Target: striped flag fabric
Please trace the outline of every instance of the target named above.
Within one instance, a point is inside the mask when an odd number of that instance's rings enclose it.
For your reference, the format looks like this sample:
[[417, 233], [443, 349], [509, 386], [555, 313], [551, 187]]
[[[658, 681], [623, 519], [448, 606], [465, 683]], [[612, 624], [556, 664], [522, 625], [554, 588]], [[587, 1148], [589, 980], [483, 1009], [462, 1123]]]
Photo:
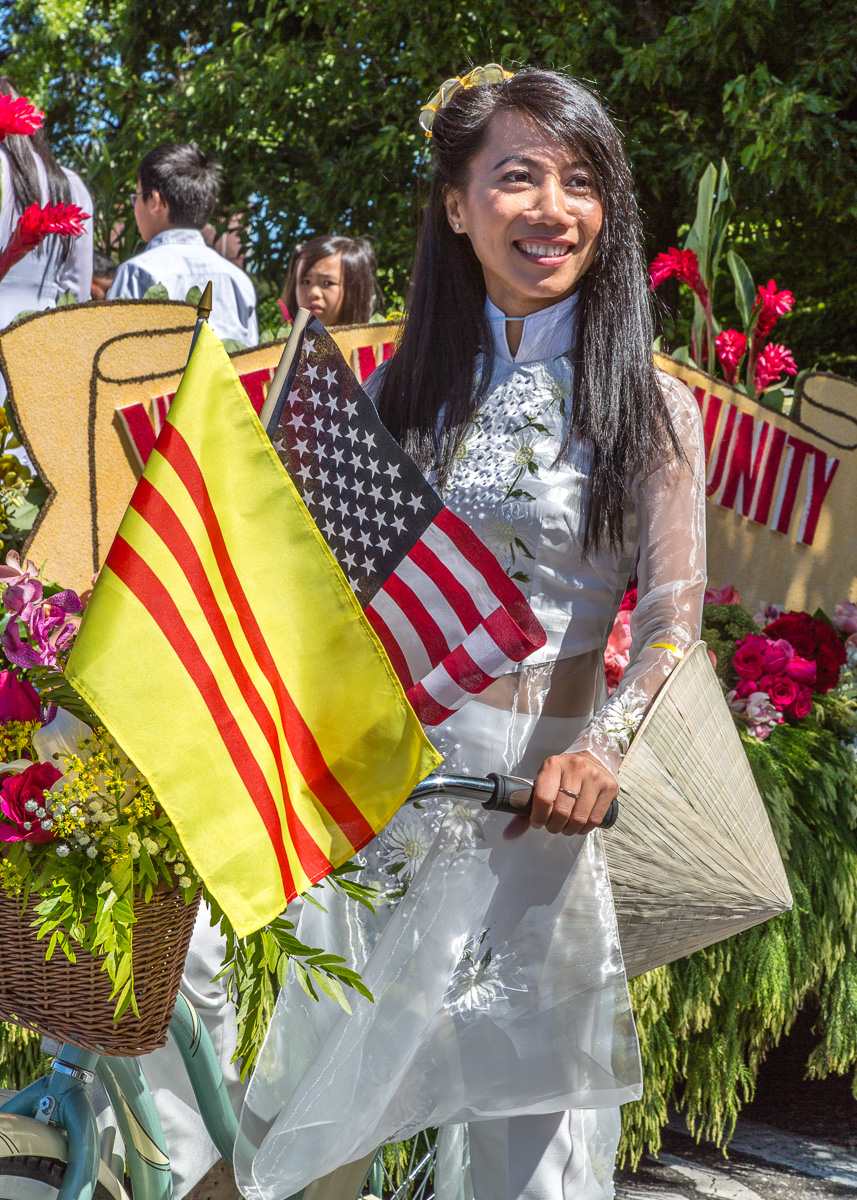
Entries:
[[348, 859], [383, 827], [420, 780], [442, 761], [428, 742], [380, 642], [267, 437], [221, 343], [203, 323], [188, 368], [92, 593], [67, 668], [68, 677], [151, 784], [197, 870], [241, 936], [280, 915], [289, 900]]
[[545, 633], [518, 587], [468, 525], [446, 507], [421, 472], [383, 426], [373, 406], [323, 326], [313, 317], [307, 324], [300, 354], [268, 426], [274, 445], [378, 635], [420, 720], [428, 726], [443, 720], [545, 643]]

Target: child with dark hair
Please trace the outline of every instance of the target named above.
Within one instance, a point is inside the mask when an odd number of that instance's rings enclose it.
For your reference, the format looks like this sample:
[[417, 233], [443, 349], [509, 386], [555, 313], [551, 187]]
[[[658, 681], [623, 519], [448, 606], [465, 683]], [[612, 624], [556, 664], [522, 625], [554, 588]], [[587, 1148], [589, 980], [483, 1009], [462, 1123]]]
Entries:
[[113, 282], [118, 268], [116, 263], [107, 255], [96, 250], [93, 255], [93, 266], [91, 290], [91, 300], [104, 300]]
[[[59, 297], [69, 290], [82, 302], [90, 299], [93, 247], [92, 218], [88, 217], [84, 224], [84, 233], [78, 238], [50, 237], [14, 265], [4, 277], [0, 291], [0, 329], [10, 323], [22, 312], [54, 307]], [[22, 212], [31, 205], [73, 203], [88, 213], [93, 213], [92, 198], [79, 176], [71, 170], [58, 164], [42, 131], [37, 130], [33, 135], [8, 135], [0, 148], [0, 247], [6, 244]], [[0, 74], [0, 95], [16, 97], [20, 94], [8, 76]], [[6, 391], [0, 381], [0, 395]]]
[[291, 258], [282, 298], [290, 314], [294, 315], [299, 307], [309, 309], [325, 326], [366, 324], [372, 315], [376, 293], [374, 249], [368, 239], [323, 234], [297, 247]]
[[222, 168], [193, 143], [185, 145], [169, 144], [152, 149], [139, 163], [133, 213], [142, 239], [148, 243], [146, 250], [120, 266], [106, 298], [140, 298], [154, 284], [164, 284], [172, 300], [183, 300], [193, 286], [203, 288], [209, 279], [213, 287], [213, 306], [209, 323], [217, 335], [250, 346], [258, 343], [255, 288], [245, 272], [207, 246], [202, 233], [218, 197]]

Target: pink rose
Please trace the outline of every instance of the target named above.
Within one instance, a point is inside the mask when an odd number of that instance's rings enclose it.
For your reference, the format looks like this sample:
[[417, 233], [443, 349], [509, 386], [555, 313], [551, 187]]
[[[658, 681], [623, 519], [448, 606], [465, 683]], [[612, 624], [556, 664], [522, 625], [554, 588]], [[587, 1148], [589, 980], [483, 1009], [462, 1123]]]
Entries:
[[704, 605], [738, 605], [740, 602], [740, 597], [733, 585], [729, 585], [721, 588], [707, 588], [704, 594]]
[[770, 702], [781, 712], [787, 710], [795, 701], [799, 693], [799, 685], [793, 680], [781, 675], [773, 680], [769, 689]]
[[621, 680], [630, 660], [630, 648], [631, 642], [630, 627], [630, 610], [622, 610], [617, 615], [604, 654], [605, 673], [609, 689], [613, 690]]
[[761, 690], [758, 682], [754, 680], [748, 680], [742, 679], [734, 690], [736, 696], [740, 699], [746, 699], [754, 693]]
[[815, 662], [795, 655], [786, 669], [786, 675], [801, 685], [811, 685], [816, 682], [817, 672], [817, 666]]
[[748, 634], [739, 644], [733, 659], [733, 667], [742, 679], [758, 679], [760, 675], [765, 674], [765, 656], [768, 639], [761, 634]]
[[797, 694], [794, 700], [787, 710], [787, 715], [800, 719], [806, 718], [810, 714], [812, 707], [812, 694], [809, 687], [799, 685]]
[[794, 656], [794, 650], [790, 643], [784, 638], [769, 640], [765, 652], [765, 674], [776, 676], [783, 674]]
[[45, 807], [45, 793], [58, 779], [62, 778], [62, 773], [49, 763], [34, 763], [18, 774], [8, 775], [4, 778], [0, 787], [0, 810], [8, 823], [0, 822], [0, 842], [11, 843], [23, 841], [41, 843], [53, 840], [53, 832], [41, 828], [40, 821], [35, 812], [26, 810], [27, 801], [33, 801], [39, 806]]
[[26, 722], [37, 722], [40, 717], [40, 703], [38, 695], [29, 680], [19, 678], [15, 671], [1, 670], [0, 675], [0, 723], [4, 724], [11, 721]]

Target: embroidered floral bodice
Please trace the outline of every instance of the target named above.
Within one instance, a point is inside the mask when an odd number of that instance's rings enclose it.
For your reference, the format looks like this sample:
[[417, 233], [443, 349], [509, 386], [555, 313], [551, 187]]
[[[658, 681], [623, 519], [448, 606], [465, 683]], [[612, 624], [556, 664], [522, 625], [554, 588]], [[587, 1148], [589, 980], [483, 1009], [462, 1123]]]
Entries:
[[[590, 751], [615, 773], [631, 733], [682, 651], [699, 636], [705, 584], [705, 515], [704, 456], [699, 409], [687, 387], [667, 375], [659, 376], [673, 423], [684, 448], [686, 462], [669, 456], [645, 477], [629, 481], [624, 552], [603, 548], [584, 559], [582, 545], [591, 453], [572, 438], [570, 453], [559, 464], [555, 461], [568, 426], [572, 373], [568, 356], [576, 296], [524, 319], [520, 348], [514, 357], [507, 348], [505, 316], [488, 300], [486, 310], [494, 337], [495, 361], [486, 398], [466, 435], [442, 499], [475, 530], [519, 584], [548, 635], [545, 646], [528, 658], [518, 672], [500, 679], [478, 698], [483, 704], [546, 715], [577, 717], [596, 711], [588, 727], [568, 749]], [[606, 704], [602, 655], [638, 552], [638, 603], [631, 620], [631, 662], [618, 689]]]

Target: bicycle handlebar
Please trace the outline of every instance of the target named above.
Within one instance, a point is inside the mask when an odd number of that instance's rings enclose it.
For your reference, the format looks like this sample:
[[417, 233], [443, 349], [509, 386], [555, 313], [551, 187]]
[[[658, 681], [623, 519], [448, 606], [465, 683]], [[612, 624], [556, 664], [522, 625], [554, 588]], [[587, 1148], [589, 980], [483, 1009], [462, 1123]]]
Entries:
[[[486, 810], [528, 817], [532, 810], [533, 783], [520, 778], [493, 773], [485, 777], [479, 777], [439, 774], [429, 776], [416, 786], [410, 797], [412, 801], [434, 796], [450, 793], [464, 799], [481, 802]], [[618, 799], [614, 799], [600, 824], [601, 829], [610, 828], [617, 822], [619, 814]]]

